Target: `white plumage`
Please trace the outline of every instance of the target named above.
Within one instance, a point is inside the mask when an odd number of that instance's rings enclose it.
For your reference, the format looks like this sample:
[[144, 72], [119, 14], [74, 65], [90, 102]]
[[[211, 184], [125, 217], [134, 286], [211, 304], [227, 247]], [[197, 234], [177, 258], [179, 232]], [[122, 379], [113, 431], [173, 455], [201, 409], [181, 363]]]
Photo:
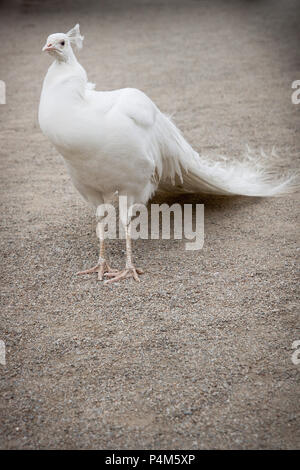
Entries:
[[[74, 185], [86, 200], [97, 206], [110, 199], [115, 192], [128, 197], [129, 205], [136, 203], [147, 203], [156, 191], [172, 193], [204, 193], [226, 195], [265, 196], [275, 196], [293, 191], [298, 184], [293, 176], [277, 177], [265, 168], [266, 159], [261, 157], [254, 160], [249, 152], [243, 160], [233, 163], [225, 159], [217, 161], [202, 157], [188, 144], [170, 118], [163, 114], [151, 100], [142, 92], [136, 89], [128, 88], [106, 92], [94, 91], [93, 85], [88, 82], [86, 72], [78, 62], [72, 50], [72, 43], [81, 48], [83, 38], [80, 34], [78, 24], [66, 34], [60, 33], [49, 36], [43, 49], [53, 55], [55, 60], [50, 67], [44, 80], [39, 109], [39, 121], [41, 129], [63, 156]], [[98, 271], [100, 280], [106, 272], [111, 278], [109, 282], [131, 276], [138, 280], [139, 271], [134, 268], [131, 258], [130, 234], [126, 231], [127, 217], [125, 220], [127, 256], [126, 269], [120, 273], [109, 268], [104, 255], [104, 240], [100, 245], [100, 255], [98, 265], [84, 273]]]

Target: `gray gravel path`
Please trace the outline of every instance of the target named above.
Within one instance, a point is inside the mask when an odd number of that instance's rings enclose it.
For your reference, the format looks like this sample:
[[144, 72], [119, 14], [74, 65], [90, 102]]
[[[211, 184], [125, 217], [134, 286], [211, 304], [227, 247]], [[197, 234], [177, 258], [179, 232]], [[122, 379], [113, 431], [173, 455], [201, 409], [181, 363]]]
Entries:
[[[236, 158], [244, 149], [245, 144], [270, 151], [274, 144], [282, 158], [282, 167], [296, 168], [299, 151], [300, 106], [291, 104], [291, 82], [299, 78], [299, 9], [296, 1], [165, 2], [159, 1], [83, 3], [51, 0], [49, 7], [28, 1], [12, 10], [2, 1], [0, 36], [0, 78], [7, 82], [7, 105], [0, 106], [2, 243], [1, 275], [2, 299], [0, 339], [6, 343], [6, 366], [0, 365], [1, 389], [1, 449], [54, 449], [217, 448], [236, 449], [299, 448], [299, 367], [291, 363], [292, 342], [300, 339], [297, 303], [296, 262], [298, 235], [297, 194], [280, 199], [207, 199], [192, 197], [180, 201], [205, 202], [205, 244], [200, 252], [186, 252], [182, 241], [136, 241], [133, 251], [138, 265], [146, 270], [140, 284], [129, 281], [107, 288], [94, 277], [76, 277], [73, 273], [95, 263], [98, 249], [93, 214], [73, 188], [59, 156], [39, 130], [37, 116], [40, 88], [50, 60], [40, 52], [49, 33], [68, 30], [78, 21], [86, 38], [79, 58], [97, 88], [105, 90], [129, 86], [144, 90], [164, 112], [175, 113], [175, 121], [198, 151], [215, 154], [221, 152]], [[123, 241], [110, 242], [111, 264], [123, 266]]]

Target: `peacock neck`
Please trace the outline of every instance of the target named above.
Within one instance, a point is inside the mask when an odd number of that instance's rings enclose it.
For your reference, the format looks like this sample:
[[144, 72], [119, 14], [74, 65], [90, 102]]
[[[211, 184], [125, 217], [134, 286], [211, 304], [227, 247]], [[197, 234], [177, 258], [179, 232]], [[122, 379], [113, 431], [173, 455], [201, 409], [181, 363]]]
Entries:
[[67, 58], [64, 56], [57, 55], [55, 59], [55, 63], [58, 65], [62, 65], [65, 64], [73, 66], [79, 63], [71, 47], [70, 47]]

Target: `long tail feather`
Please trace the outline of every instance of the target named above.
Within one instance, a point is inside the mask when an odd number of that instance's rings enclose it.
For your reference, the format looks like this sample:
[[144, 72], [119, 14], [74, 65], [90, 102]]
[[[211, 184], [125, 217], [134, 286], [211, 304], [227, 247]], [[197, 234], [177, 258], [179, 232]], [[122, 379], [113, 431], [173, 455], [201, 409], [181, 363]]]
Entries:
[[300, 190], [300, 180], [299, 173], [285, 172], [278, 166], [278, 157], [273, 150], [269, 157], [262, 151], [257, 155], [247, 147], [244, 155], [237, 161], [233, 161], [223, 155], [216, 158], [207, 157], [200, 155], [192, 149], [173, 122], [163, 114], [157, 130], [162, 158], [162, 165], [157, 169], [159, 177], [158, 191], [170, 193], [201, 193], [221, 195], [266, 196], [279, 196]]

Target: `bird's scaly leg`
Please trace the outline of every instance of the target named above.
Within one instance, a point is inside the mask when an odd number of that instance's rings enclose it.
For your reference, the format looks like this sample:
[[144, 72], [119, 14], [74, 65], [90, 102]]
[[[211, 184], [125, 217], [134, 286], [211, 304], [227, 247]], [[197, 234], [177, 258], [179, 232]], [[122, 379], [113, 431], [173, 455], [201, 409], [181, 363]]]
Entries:
[[83, 271], [77, 272], [77, 275], [88, 274], [90, 274], [96, 272], [98, 273], [98, 280], [103, 280], [103, 277], [105, 273], [116, 273], [117, 271], [111, 268], [108, 264], [105, 258], [105, 250], [104, 229], [103, 225], [100, 220], [99, 225], [100, 250], [98, 262], [94, 267]]
[[106, 272], [104, 275], [111, 278], [111, 279], [105, 281], [105, 285], [110, 283], [119, 281], [128, 278], [133, 277], [135, 281], [140, 282], [139, 275], [144, 273], [144, 271], [135, 267], [132, 262], [132, 252], [131, 243], [130, 228], [130, 224], [125, 226], [126, 242], [126, 265], [124, 270], [117, 272]]

